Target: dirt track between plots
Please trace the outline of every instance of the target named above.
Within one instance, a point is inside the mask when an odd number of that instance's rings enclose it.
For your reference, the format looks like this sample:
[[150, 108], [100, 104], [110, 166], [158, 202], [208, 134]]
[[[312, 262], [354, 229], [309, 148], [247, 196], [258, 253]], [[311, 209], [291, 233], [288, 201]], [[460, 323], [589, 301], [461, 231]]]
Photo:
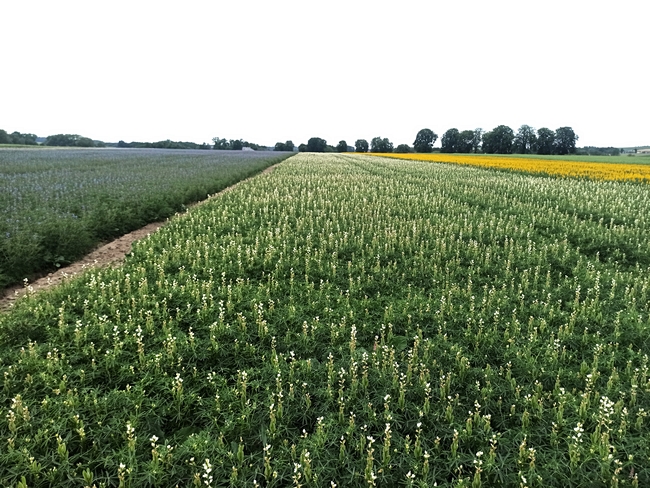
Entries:
[[[0, 311], [8, 310], [13, 306], [14, 302], [28, 291], [34, 293], [57, 285], [89, 268], [111, 266], [121, 263], [131, 250], [132, 243], [146, 237], [156, 231], [167, 223], [169, 219], [164, 221], [153, 223], [129, 233], [108, 243], [102, 245], [78, 261], [45, 276], [28, 283], [28, 286], [18, 285], [0, 291]], [[203, 203], [233, 189], [240, 184], [260, 174], [258, 174], [237, 183], [211, 196], [207, 199], [193, 204], [190, 208]], [[276, 164], [265, 169], [261, 174], [269, 173], [278, 165]]]

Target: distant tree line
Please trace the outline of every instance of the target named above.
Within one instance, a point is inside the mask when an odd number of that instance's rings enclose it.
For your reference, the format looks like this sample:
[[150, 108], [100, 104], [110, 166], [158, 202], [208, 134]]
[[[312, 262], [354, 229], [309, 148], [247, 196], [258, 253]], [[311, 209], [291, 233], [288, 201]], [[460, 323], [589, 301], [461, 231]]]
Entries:
[[[576, 152], [577, 155], [586, 155], [591, 156], [595, 155], [602, 156], [617, 156], [621, 154], [621, 149], [612, 147], [601, 147], [585, 146], [585, 147], [577, 149]], [[636, 154], [636, 149], [634, 151]]]
[[28, 134], [30, 133], [23, 134], [19, 132], [15, 131], [11, 133], [8, 133], [4, 130], [0, 129], [0, 144], [6, 144], [29, 145], [37, 145], [37, 136], [34, 134]]
[[205, 143], [201, 144], [191, 142], [175, 141], [168, 140], [166, 140], [155, 142], [133, 142], [127, 143], [121, 140], [117, 143], [117, 147], [122, 148], [146, 148], [169, 149], [203, 149], [207, 150], [212, 148], [210, 145]]
[[484, 132], [480, 129], [460, 131], [455, 128], [449, 129], [443, 136], [441, 140], [441, 153], [476, 153], [481, 152], [487, 154], [535, 154], [548, 155], [555, 154], [559, 155], [574, 154], [576, 150], [576, 144], [578, 137], [571, 127], [562, 127], [554, 131], [547, 128], [541, 128], [537, 130], [528, 125], [522, 125], [516, 133], [508, 126], [501, 125], [488, 132]]
[[[561, 127], [554, 131], [547, 128], [541, 128], [537, 130], [527, 125], [522, 125], [516, 134], [509, 126], [501, 125], [486, 133], [481, 129], [459, 131], [456, 127], [448, 130], [442, 135], [440, 152], [445, 153], [528, 154], [558, 155], [575, 154], [577, 150], [576, 145], [578, 137], [571, 127]], [[434, 144], [438, 139], [438, 135], [430, 129], [426, 128], [418, 132], [412, 146], [405, 144], [399, 144], [396, 148], [388, 138], [376, 137], [371, 140], [370, 145], [366, 139], [358, 139], [355, 143], [353, 150], [360, 153], [370, 152], [377, 153], [407, 153], [411, 152], [420, 153], [429, 153], [434, 151]], [[308, 143], [299, 145], [299, 151], [320, 152], [337, 151], [344, 152], [343, 148], [348, 146], [342, 140], [336, 148], [327, 145], [325, 140], [316, 137], [310, 139]]]
[[245, 141], [241, 139], [234, 140], [232, 139], [228, 140], [224, 138], [215, 137], [212, 139], [214, 144], [213, 147], [214, 150], [243, 150], [243, 148], [248, 148], [254, 150], [266, 150], [267, 148], [263, 146]]
[[291, 152], [294, 151], [294, 147], [295, 149], [294, 143], [290, 140], [289, 140], [284, 143], [280, 142], [275, 143], [274, 151], [287, 151]]
[[44, 143], [47, 146], [76, 147], [84, 147], [88, 148], [97, 147], [105, 147], [105, 143], [101, 141], [96, 141], [87, 137], [80, 136], [76, 134], [55, 134], [47, 137]]
[[[620, 149], [611, 147], [603, 148], [590, 146], [579, 149], [575, 146], [578, 138], [571, 127], [560, 127], [554, 131], [547, 128], [535, 129], [528, 125], [522, 125], [516, 133], [509, 126], [501, 125], [485, 133], [481, 128], [460, 131], [455, 128], [448, 129], [441, 137], [441, 149], [434, 149], [434, 145], [438, 139], [438, 135], [427, 127], [418, 132], [412, 146], [400, 144], [395, 147], [389, 138], [375, 137], [369, 142], [364, 139], [356, 140], [354, 146], [349, 146], [345, 140], [341, 140], [336, 146], [329, 145], [326, 140], [318, 137], [311, 137], [306, 144], [300, 144], [297, 149], [302, 152], [352, 152], [363, 153], [367, 152], [388, 153], [427, 153], [438, 150], [443, 153], [528, 154], [553, 155], [578, 154], [583, 155], [620, 155]], [[254, 150], [266, 150], [270, 148], [239, 139], [229, 139], [213, 137], [213, 144], [165, 140], [156, 142], [129, 142], [119, 141], [115, 146], [126, 148], [197, 149], [232, 150], [242, 150], [246, 148]], [[78, 147], [105, 147], [106, 143], [75, 134], [56, 134], [46, 137], [43, 144], [49, 146]], [[0, 128], [0, 144], [35, 145], [39, 144], [38, 137], [34, 134], [15, 132], [10, 133]], [[297, 148], [292, 141], [276, 142], [273, 151], [293, 151]]]

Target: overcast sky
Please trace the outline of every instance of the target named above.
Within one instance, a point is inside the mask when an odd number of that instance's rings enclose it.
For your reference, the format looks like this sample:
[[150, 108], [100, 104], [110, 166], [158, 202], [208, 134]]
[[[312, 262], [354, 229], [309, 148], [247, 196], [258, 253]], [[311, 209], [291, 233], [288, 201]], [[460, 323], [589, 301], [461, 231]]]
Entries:
[[215, 136], [270, 145], [290, 139], [297, 145], [316, 135], [335, 145], [343, 138], [350, 146], [359, 138], [388, 137], [394, 144], [413, 143], [417, 131], [427, 126], [440, 136], [449, 128], [489, 130], [502, 123], [516, 129], [523, 124], [554, 129], [570, 125], [579, 136], [578, 146], [629, 146], [650, 144], [650, 43], [647, 25], [650, 18], [650, 2], [644, 0], [605, 2], [566, 0], [525, 1], [519, 0], [413, 1], [347, 0], [311, 1], [307, 0], [165, 1], [23, 1], [3, 1], [0, 11], [0, 128], [45, 136], [58, 133], [74, 133], [108, 142], [174, 140], [209, 142]]

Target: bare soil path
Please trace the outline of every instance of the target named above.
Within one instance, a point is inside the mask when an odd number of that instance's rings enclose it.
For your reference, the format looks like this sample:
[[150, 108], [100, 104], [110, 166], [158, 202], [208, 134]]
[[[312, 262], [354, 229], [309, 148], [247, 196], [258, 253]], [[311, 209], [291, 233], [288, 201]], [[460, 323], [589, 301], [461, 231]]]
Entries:
[[[25, 285], [17, 285], [0, 291], [0, 312], [10, 309], [16, 300], [28, 292], [33, 293], [55, 286], [79, 274], [89, 268], [119, 265], [130, 252], [132, 243], [148, 236], [166, 224], [170, 219], [164, 221], [152, 223], [105, 244], [101, 245], [93, 251], [78, 261], [36, 280]], [[231, 190], [240, 184], [260, 174], [270, 173], [278, 164], [267, 168], [257, 175], [251, 177], [241, 181], [211, 196], [207, 199], [194, 204], [189, 207], [202, 204], [211, 199]]]

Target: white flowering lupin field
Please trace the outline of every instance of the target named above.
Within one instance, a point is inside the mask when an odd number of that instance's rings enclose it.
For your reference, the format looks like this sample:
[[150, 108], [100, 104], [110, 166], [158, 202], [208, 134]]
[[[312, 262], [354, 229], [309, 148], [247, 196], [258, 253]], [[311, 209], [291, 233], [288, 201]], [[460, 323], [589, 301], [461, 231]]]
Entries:
[[642, 486], [650, 485], [650, 377], [649, 373], [650, 187], [644, 184], [552, 178], [449, 165], [348, 155], [299, 154], [280, 164], [274, 172], [259, 176], [171, 221], [165, 228], [138, 243], [122, 267], [90, 272], [51, 291], [21, 300], [11, 312], [0, 316], [0, 368], [3, 374], [0, 465], [3, 486], [270, 486], [339, 487], [362, 486], [509, 486], [513, 487]]

